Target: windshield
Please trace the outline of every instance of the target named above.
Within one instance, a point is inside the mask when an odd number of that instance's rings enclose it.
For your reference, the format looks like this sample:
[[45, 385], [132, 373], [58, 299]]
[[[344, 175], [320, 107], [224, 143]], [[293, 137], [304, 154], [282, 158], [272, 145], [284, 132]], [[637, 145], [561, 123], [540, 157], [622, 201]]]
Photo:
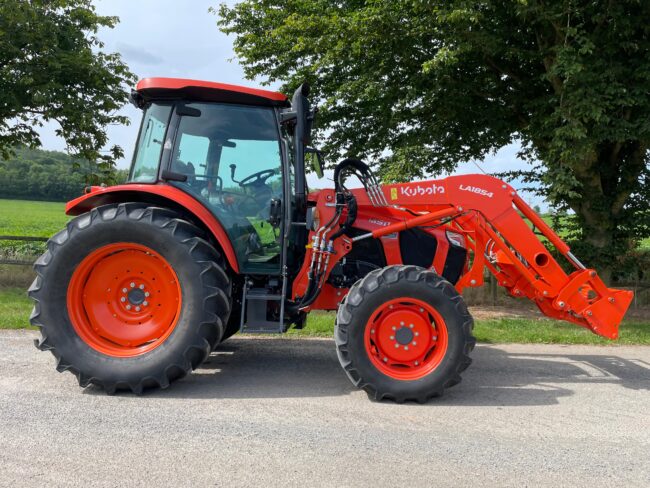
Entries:
[[129, 181], [136, 182], [153, 182], [157, 180], [158, 169], [166, 132], [171, 111], [171, 106], [167, 105], [151, 104], [145, 112], [129, 177]]

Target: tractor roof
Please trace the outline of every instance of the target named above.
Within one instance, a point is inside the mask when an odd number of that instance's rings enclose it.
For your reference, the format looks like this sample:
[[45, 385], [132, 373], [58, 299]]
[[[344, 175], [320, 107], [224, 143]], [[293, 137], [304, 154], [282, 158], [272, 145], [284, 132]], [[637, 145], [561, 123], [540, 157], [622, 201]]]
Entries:
[[145, 78], [138, 83], [135, 91], [146, 100], [155, 99], [164, 99], [177, 98], [195, 101], [204, 101], [234, 103], [250, 105], [275, 106], [288, 106], [288, 100], [284, 94], [272, 91], [234, 85], [214, 82], [174, 78]]

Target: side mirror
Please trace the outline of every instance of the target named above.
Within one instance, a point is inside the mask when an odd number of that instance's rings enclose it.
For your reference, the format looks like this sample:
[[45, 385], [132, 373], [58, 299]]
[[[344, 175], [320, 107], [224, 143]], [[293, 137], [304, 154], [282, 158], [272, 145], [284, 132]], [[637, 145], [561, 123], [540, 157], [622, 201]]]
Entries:
[[323, 176], [324, 159], [322, 153], [318, 150], [312, 147], [305, 147], [305, 162], [309, 164], [319, 178], [322, 178]]

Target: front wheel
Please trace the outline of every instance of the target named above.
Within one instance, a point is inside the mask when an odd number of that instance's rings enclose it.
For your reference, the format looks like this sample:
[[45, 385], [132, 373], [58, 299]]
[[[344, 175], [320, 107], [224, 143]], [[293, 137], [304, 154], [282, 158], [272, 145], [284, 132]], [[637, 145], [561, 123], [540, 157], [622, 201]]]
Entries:
[[414, 266], [391, 266], [371, 272], [354, 285], [337, 312], [335, 335], [338, 357], [347, 375], [356, 386], [365, 390], [371, 398], [378, 400], [386, 398], [399, 402], [410, 401], [426, 402], [431, 398], [442, 394], [444, 390], [460, 382], [460, 373], [472, 363], [469, 354], [476, 343], [471, 333], [473, 321], [461, 297], [450, 283], [432, 271]]
[[222, 260], [217, 250], [202, 238], [203, 232], [171, 210], [136, 203], [101, 206], [73, 220], [48, 242], [48, 251], [34, 264], [37, 276], [28, 293], [35, 303], [30, 322], [40, 328], [42, 338], [36, 343], [39, 348], [54, 353], [59, 371], [70, 371], [77, 377], [80, 385], [96, 384], [111, 393], [118, 389], [129, 389], [138, 394], [150, 387], [165, 388], [174, 380], [183, 376], [200, 364], [222, 337], [230, 312], [230, 279], [220, 264]]

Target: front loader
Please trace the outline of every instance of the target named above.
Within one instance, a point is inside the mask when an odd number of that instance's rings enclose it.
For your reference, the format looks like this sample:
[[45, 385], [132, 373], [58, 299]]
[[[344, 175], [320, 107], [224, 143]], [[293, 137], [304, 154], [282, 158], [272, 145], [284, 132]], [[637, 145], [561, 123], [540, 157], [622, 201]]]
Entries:
[[[140, 81], [130, 99], [144, 113], [127, 184], [110, 187], [92, 187], [67, 205], [66, 212], [76, 218], [49, 240], [46, 253], [35, 263], [36, 278], [28, 293], [35, 303], [30, 321], [42, 331], [37, 346], [54, 354], [58, 371], [71, 371], [83, 387], [94, 383], [110, 393], [124, 389], [139, 393], [148, 388], [164, 388], [200, 365], [219, 344], [235, 333], [280, 333], [303, 326], [310, 310], [336, 310], [335, 342], [341, 365], [352, 382], [376, 399], [427, 401], [460, 381], [460, 374], [471, 362], [473, 322], [460, 293], [467, 287], [482, 286], [485, 267], [512, 296], [531, 299], [545, 315], [586, 327], [595, 333], [613, 339], [632, 298], [631, 292], [608, 288], [592, 269], [587, 269], [553, 231], [505, 182], [486, 175], [453, 176], [443, 179], [381, 186], [366, 163], [346, 158], [334, 169], [334, 188], [308, 191], [306, 165], [322, 175], [321, 154], [309, 144], [315, 112], [309, 105], [307, 84], [300, 87], [290, 101], [280, 93], [217, 83], [179, 79], [153, 78]], [[348, 189], [350, 176], [361, 182], [360, 188]]]

